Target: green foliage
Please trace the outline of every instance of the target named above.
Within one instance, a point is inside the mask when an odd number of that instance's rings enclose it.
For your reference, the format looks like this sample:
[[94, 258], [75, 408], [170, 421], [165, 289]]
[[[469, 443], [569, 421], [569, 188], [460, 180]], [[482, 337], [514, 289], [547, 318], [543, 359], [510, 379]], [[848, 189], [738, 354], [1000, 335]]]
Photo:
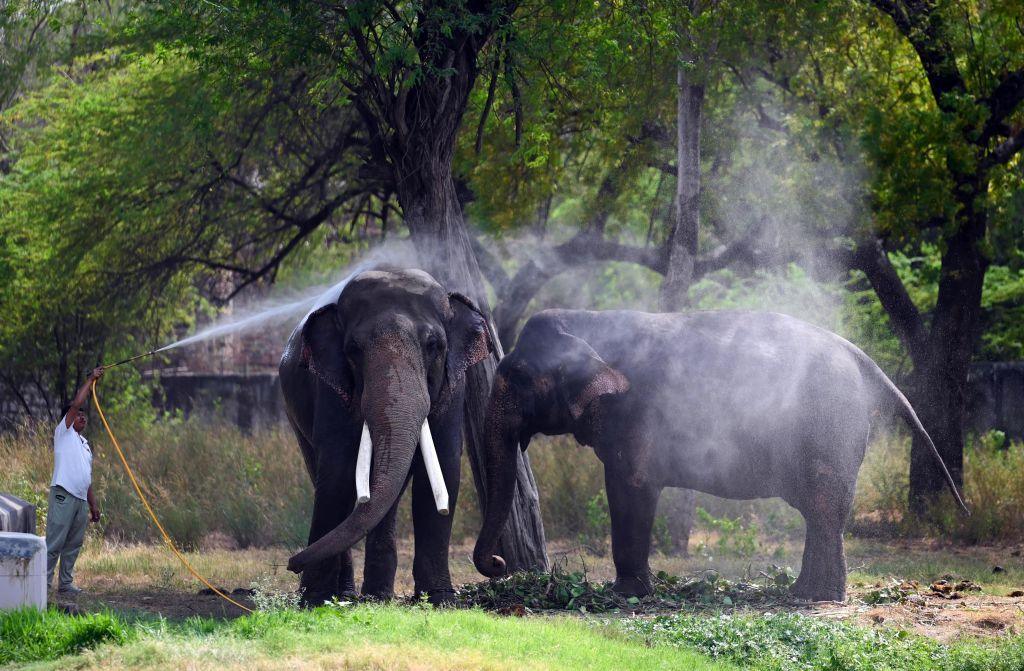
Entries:
[[270, 576], [264, 575], [254, 581], [251, 585], [252, 592], [251, 597], [256, 610], [264, 612], [297, 611], [301, 604], [301, 591], [284, 591], [276, 589]]
[[752, 523], [746, 523], [740, 518], [730, 519], [726, 517], [714, 517], [699, 505], [696, 509], [697, 527], [703, 529], [709, 537], [698, 546], [698, 553], [710, 553], [710, 534], [714, 533], [717, 537], [714, 542], [715, 552], [720, 555], [738, 557], [748, 557], [754, 555], [758, 550], [758, 530], [756, 525]]
[[[211, 103], [199, 82], [175, 58], [133, 58], [109, 51], [81, 64], [74, 74], [82, 80], [55, 77], [49, 85], [29, 95], [0, 118], [0, 124], [11, 131], [14, 161], [11, 173], [0, 176], [0, 262], [10, 280], [0, 285], [0, 308], [8, 317], [0, 326], [0, 354], [8, 384], [18, 385], [31, 380], [51, 383], [56, 397], [47, 404], [59, 407], [97, 360], [138, 352], [169, 331], [170, 325], [186, 321], [197, 305], [196, 292], [180, 269], [155, 263], [169, 251], [157, 232], [175, 228], [186, 201], [161, 198], [172, 170], [188, 171], [190, 159], [209, 141], [211, 128], [205, 127]], [[164, 290], [175, 299], [158, 303], [152, 299]]]
[[675, 540], [672, 536], [671, 529], [668, 518], [662, 514], [657, 514], [654, 519], [652, 527], [652, 549], [665, 553], [669, 553], [676, 550]]
[[107, 642], [122, 645], [135, 638], [137, 634], [123, 619], [111, 613], [103, 612], [71, 617], [52, 609], [41, 612], [34, 609], [23, 609], [8, 611], [0, 611], [0, 665], [55, 659], [90, 649]]
[[653, 594], [643, 598], [622, 596], [614, 592], [610, 582], [597, 583], [590, 580], [586, 572], [570, 572], [557, 565], [549, 572], [519, 572], [503, 578], [462, 586], [458, 592], [459, 604], [466, 606], [475, 606], [504, 613], [531, 610], [575, 610], [586, 613], [625, 612], [651, 612], [688, 606], [711, 608], [733, 607], [743, 604], [785, 602], [790, 598], [787, 590], [793, 579], [789, 569], [773, 566], [753, 580], [731, 581], [712, 571], [706, 571], [694, 576], [680, 577], [659, 571], [653, 580]]
[[611, 523], [607, 497], [603, 492], [595, 495], [587, 501], [585, 511], [586, 526], [579, 534], [579, 542], [592, 548], [597, 554], [602, 555], [607, 552], [608, 538]]
[[721, 615], [710, 617], [683, 614], [628, 620], [622, 626], [649, 645], [664, 644], [695, 648], [714, 658], [728, 660], [747, 668], [768, 671], [873, 671], [880, 668], [896, 671], [1010, 671], [1024, 665], [1024, 637], [1017, 636], [993, 641], [962, 641], [946, 644], [902, 631], [867, 628], [823, 618], [787, 613], [766, 613], [762, 615]]

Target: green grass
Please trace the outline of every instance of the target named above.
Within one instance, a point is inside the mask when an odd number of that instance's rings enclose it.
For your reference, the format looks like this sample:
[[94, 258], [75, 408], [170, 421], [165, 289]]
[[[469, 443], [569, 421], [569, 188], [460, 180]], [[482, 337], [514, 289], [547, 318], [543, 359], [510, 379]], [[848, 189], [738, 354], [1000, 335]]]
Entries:
[[98, 613], [77, 617], [70, 617], [55, 610], [39, 611], [27, 609], [0, 613], [0, 664], [54, 659], [95, 647], [106, 642], [122, 644], [133, 638], [133, 631], [123, 620], [111, 613]]
[[[281, 611], [255, 614], [229, 622], [196, 617], [177, 624], [166, 621], [142, 621], [131, 624], [108, 615], [112, 633], [108, 638], [80, 636], [62, 647], [51, 648], [36, 642], [42, 630], [82, 630], [78, 619], [49, 612], [27, 626], [14, 626], [4, 643], [18, 655], [5, 661], [44, 660], [32, 668], [134, 668], [139, 669], [184, 668], [389, 668], [585, 669], [670, 669], [721, 670], [737, 668], [725, 661], [713, 661], [688, 649], [672, 647], [649, 648], [615, 629], [606, 630], [573, 618], [502, 618], [476, 610], [444, 610], [366, 605], [322, 608], [309, 612]], [[32, 620], [29, 613], [0, 616], [0, 622]], [[115, 644], [87, 650], [106, 639]], [[57, 657], [85, 649], [74, 657]]]
[[437, 610], [427, 607], [363, 605], [325, 607], [310, 611], [261, 612], [231, 621], [195, 617], [181, 622], [154, 619], [129, 621], [110, 613], [73, 617], [53, 611], [0, 613], [0, 665], [40, 669], [93, 668], [174, 669], [271, 668], [480, 669], [675, 669], [749, 669], [758, 671], [1014, 671], [1024, 668], [1024, 636], [942, 643], [898, 630], [873, 628], [804, 615], [779, 613], [701, 616], [683, 613], [658, 617], [603, 621], [566, 617], [501, 618], [478, 610]]
[[667, 645], [699, 650], [714, 658], [727, 660], [756, 671], [984, 671], [1018, 671], [1024, 667], [1024, 635], [992, 640], [962, 640], [945, 644], [898, 630], [884, 630], [796, 614], [766, 613], [761, 615], [703, 617], [683, 614], [627, 621], [624, 626], [638, 639], [649, 645]]

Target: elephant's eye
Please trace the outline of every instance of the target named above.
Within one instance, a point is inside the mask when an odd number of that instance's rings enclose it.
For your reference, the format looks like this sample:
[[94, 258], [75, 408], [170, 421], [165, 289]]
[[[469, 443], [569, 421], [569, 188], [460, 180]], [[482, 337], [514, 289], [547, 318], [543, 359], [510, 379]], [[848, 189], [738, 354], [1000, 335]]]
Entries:
[[362, 350], [358, 344], [353, 341], [349, 341], [344, 348], [344, 353], [346, 357], [351, 363], [355, 363], [359, 361], [362, 354]]
[[438, 355], [443, 350], [444, 344], [440, 337], [435, 333], [431, 332], [425, 336], [423, 344], [425, 352], [432, 357]]

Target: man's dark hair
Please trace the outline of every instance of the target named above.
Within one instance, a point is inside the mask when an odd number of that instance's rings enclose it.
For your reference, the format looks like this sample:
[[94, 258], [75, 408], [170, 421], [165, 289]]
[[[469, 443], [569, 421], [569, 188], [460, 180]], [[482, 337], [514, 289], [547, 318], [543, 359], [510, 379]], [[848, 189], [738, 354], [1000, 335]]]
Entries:
[[[61, 412], [60, 419], [64, 419], [67, 415], [73, 404], [69, 403], [62, 406]], [[79, 408], [80, 411], [85, 412], [86, 408], [84, 407]]]

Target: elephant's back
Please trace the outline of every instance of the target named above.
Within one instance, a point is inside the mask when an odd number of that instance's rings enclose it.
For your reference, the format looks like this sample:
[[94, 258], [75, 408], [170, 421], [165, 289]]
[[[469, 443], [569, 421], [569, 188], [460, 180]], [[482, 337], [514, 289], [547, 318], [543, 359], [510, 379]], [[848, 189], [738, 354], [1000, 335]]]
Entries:
[[[679, 478], [692, 482], [712, 483], [710, 491], [719, 495], [741, 497], [778, 495], [787, 473], [799, 463], [798, 452], [831, 444], [830, 436], [866, 434], [870, 416], [871, 388], [863, 378], [856, 348], [835, 334], [788, 316], [762, 312], [703, 312], [682, 314], [618, 314], [601, 328], [595, 321], [591, 344], [608, 364], [626, 374], [632, 388], [616, 405], [619, 423], [639, 425], [668, 444], [687, 446], [685, 459], [656, 464], [652, 470], [665, 473], [679, 471]], [[614, 332], [628, 325], [628, 332]]]
[[711, 403], [731, 407], [735, 412], [762, 417], [767, 413], [783, 413], [829, 402], [840, 402], [863, 391], [863, 378], [858, 359], [863, 354], [840, 336], [793, 317], [775, 313], [730, 311], [726, 312], [699, 312], [675, 315], [651, 315], [639, 318], [644, 335], [635, 336], [630, 347], [610, 355], [638, 373], [641, 380], [649, 380], [670, 395], [683, 393], [701, 407]]

